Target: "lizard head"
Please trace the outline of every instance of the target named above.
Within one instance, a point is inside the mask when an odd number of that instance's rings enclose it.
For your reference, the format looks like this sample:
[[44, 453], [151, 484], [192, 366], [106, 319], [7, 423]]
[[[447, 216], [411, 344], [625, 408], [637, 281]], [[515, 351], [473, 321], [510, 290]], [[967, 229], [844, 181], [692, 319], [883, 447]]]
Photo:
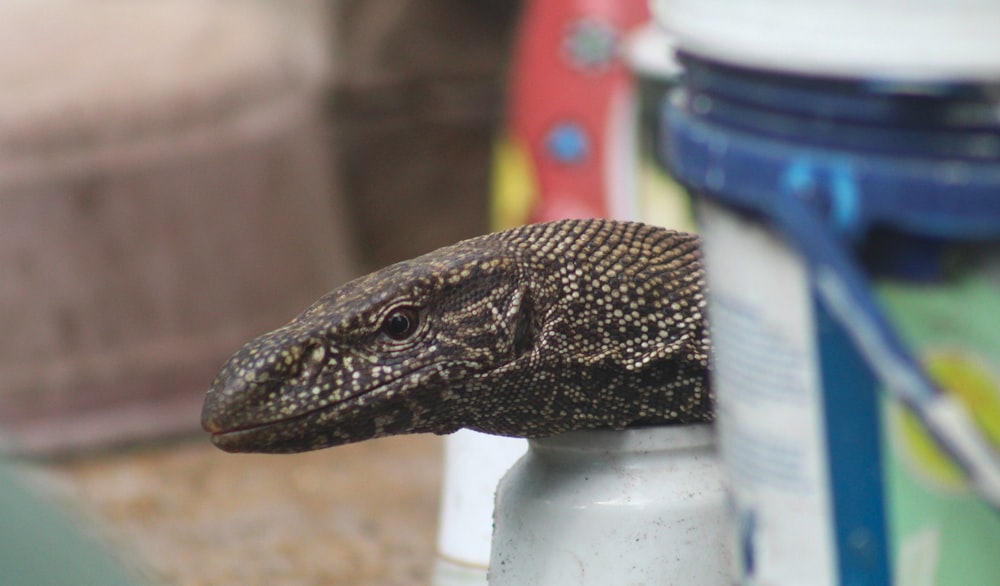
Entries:
[[298, 452], [391, 435], [422, 432], [449, 433], [463, 427], [500, 435], [539, 437], [581, 429], [706, 422], [713, 418], [708, 359], [710, 345], [704, 313], [703, 275], [697, 237], [640, 224], [597, 220], [568, 220], [528, 226], [472, 239], [381, 270], [351, 282], [325, 296], [285, 326], [252, 341], [226, 362], [207, 394], [201, 421], [217, 446], [227, 451]]
[[463, 247], [453, 247], [398, 264], [348, 283], [323, 297], [287, 325], [251, 341], [228, 360], [208, 391], [202, 414], [202, 426], [213, 435], [213, 444], [226, 451], [299, 452], [395, 434], [424, 432], [449, 433], [462, 426], [463, 382], [499, 364], [515, 359], [531, 342], [532, 317], [526, 291], [517, 289], [516, 266], [509, 258]]

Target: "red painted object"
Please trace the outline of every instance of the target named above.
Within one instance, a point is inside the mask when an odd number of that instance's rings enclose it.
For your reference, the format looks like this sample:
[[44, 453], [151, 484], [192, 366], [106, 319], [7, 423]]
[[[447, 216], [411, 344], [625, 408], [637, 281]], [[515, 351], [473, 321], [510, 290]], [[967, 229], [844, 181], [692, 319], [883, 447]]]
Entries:
[[615, 215], [616, 197], [625, 197], [628, 178], [623, 178], [615, 159], [621, 157], [621, 140], [630, 138], [634, 88], [631, 74], [622, 60], [621, 44], [627, 33], [649, 20], [648, 0], [535, 0], [526, 4], [516, 53], [508, 109], [508, 125], [497, 151], [495, 196], [497, 227], [570, 217], [598, 217]]

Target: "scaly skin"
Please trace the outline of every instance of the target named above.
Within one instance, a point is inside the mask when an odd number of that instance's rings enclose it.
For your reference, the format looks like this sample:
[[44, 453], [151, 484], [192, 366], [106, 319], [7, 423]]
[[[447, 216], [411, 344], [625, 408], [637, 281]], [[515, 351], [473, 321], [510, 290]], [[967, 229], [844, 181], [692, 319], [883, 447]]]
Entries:
[[467, 240], [359, 278], [324, 296], [287, 325], [250, 342], [226, 363], [207, 394], [202, 419], [216, 446], [232, 452], [300, 452], [384, 436], [417, 432], [450, 433], [462, 427], [505, 436], [543, 437], [573, 430], [712, 421], [712, 398], [708, 384], [709, 338], [704, 316], [703, 273], [697, 236], [640, 224], [602, 220], [568, 220], [523, 227]]

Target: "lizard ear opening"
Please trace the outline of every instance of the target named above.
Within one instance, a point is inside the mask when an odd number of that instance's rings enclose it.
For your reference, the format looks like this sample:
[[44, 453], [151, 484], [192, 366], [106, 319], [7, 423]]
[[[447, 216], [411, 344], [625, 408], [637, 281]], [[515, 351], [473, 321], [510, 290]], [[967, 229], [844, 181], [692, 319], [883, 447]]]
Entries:
[[513, 302], [514, 324], [512, 346], [513, 358], [518, 358], [531, 350], [534, 346], [538, 331], [538, 327], [534, 308], [526, 289], [518, 291]]

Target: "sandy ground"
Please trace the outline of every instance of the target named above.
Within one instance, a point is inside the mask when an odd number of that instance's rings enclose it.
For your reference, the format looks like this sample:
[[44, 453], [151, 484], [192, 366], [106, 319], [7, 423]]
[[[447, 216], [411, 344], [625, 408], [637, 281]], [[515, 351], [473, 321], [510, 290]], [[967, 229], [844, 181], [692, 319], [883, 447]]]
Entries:
[[198, 586], [256, 585], [281, 586], [339, 585], [396, 586], [427, 584], [432, 569], [441, 465], [441, 438], [425, 435], [384, 439], [299, 455], [231, 455], [210, 447], [206, 438], [121, 453], [88, 456], [46, 465], [91, 515], [111, 526], [113, 538], [159, 581], [169, 585]]

